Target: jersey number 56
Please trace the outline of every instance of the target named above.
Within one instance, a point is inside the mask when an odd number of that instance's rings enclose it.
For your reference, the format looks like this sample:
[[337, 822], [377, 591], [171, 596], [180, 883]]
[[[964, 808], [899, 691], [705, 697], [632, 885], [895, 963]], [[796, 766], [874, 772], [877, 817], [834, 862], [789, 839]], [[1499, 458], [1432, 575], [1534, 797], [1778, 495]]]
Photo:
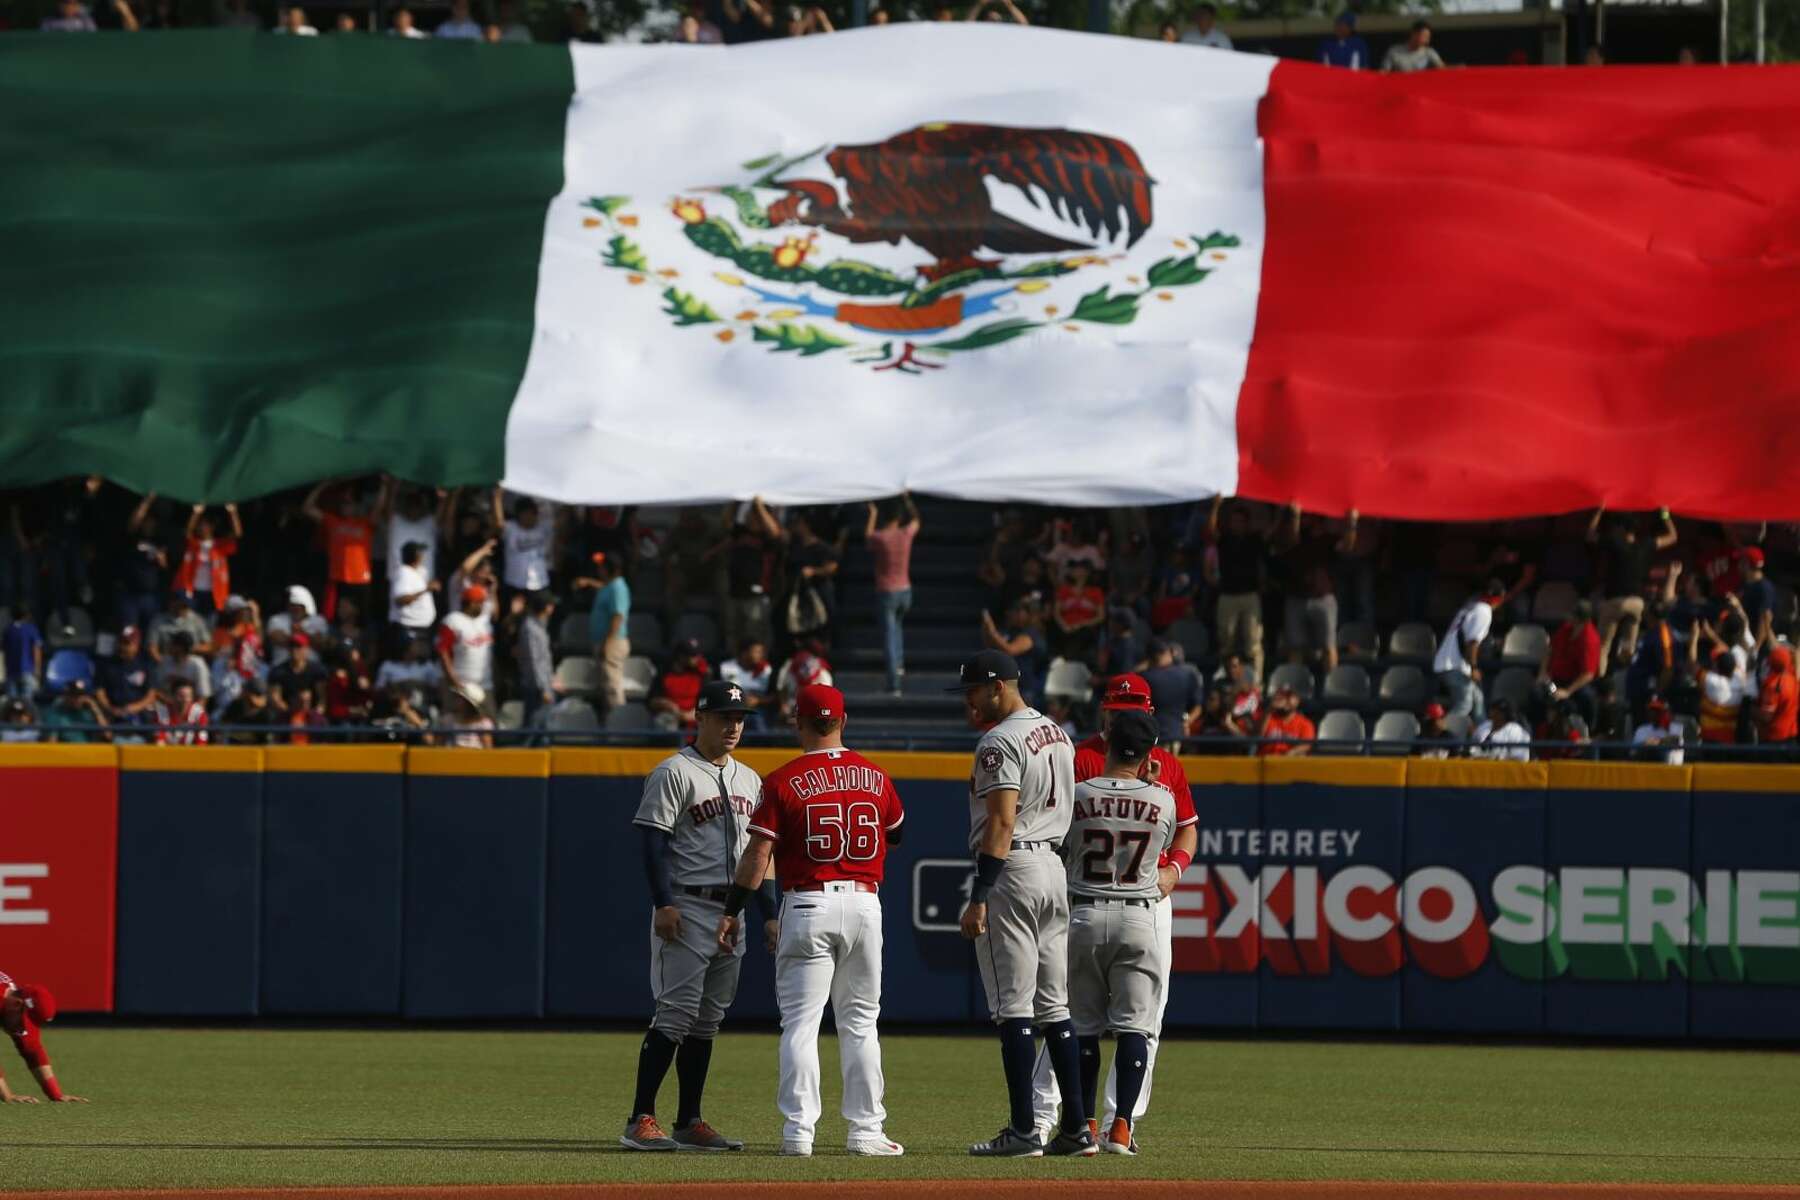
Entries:
[[875, 803], [855, 800], [847, 805], [840, 802], [810, 804], [805, 809], [807, 830], [806, 847], [809, 858], [816, 862], [867, 861], [874, 859], [880, 851], [882, 825], [880, 811]]

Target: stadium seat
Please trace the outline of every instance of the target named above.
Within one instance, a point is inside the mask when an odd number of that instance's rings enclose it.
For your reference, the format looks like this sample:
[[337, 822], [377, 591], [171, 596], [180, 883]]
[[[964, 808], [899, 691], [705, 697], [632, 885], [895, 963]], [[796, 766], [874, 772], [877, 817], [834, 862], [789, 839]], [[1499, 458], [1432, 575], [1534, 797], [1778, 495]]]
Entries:
[[1578, 598], [1576, 588], [1568, 582], [1556, 580], [1543, 583], [1537, 588], [1531, 610], [1532, 619], [1543, 626], [1553, 628], [1563, 623], [1570, 615]]
[[1405, 755], [1412, 752], [1412, 744], [1420, 732], [1420, 723], [1412, 712], [1395, 710], [1382, 713], [1376, 723], [1372, 737], [1374, 743], [1371, 753], [1387, 755]]
[[1475, 724], [1469, 716], [1461, 714], [1449, 715], [1444, 719], [1445, 729], [1460, 741], [1467, 742], [1471, 735]]
[[719, 650], [721, 642], [719, 626], [712, 616], [697, 612], [685, 612], [676, 619], [670, 633], [670, 643], [674, 644], [689, 639], [696, 640], [703, 654], [714, 655]]
[[1393, 709], [1418, 710], [1431, 698], [1424, 672], [1419, 668], [1408, 663], [1391, 667], [1382, 676], [1378, 692], [1379, 699], [1384, 708]]
[[633, 611], [627, 618], [628, 638], [633, 649], [640, 653], [656, 655], [664, 648], [662, 623], [654, 613], [643, 611]]
[[47, 646], [52, 650], [70, 647], [90, 649], [95, 645], [95, 629], [93, 619], [86, 609], [72, 606], [66, 613], [51, 614], [44, 631]]
[[1516, 715], [1522, 719], [1527, 711], [1532, 693], [1536, 685], [1536, 671], [1518, 667], [1504, 669], [1486, 690], [1486, 699], [1490, 702], [1499, 699], [1505, 699], [1511, 704]]
[[515, 730], [523, 726], [524, 708], [523, 701], [511, 700], [500, 706], [497, 719], [498, 728], [502, 730]]
[[1543, 626], [1535, 624], [1516, 625], [1507, 632], [1502, 646], [1501, 661], [1504, 666], [1526, 667], [1535, 672], [1548, 652], [1549, 634]]
[[656, 679], [656, 665], [649, 657], [634, 655], [625, 660], [623, 689], [626, 700], [631, 701], [642, 700], [647, 696]]
[[558, 651], [568, 654], [593, 653], [593, 645], [589, 637], [588, 626], [588, 612], [584, 610], [565, 613], [558, 625], [555, 645]]
[[1284, 686], [1293, 688], [1302, 701], [1311, 700], [1315, 690], [1315, 681], [1311, 669], [1303, 664], [1285, 663], [1275, 668], [1270, 677], [1265, 694], [1272, 696], [1277, 689]]
[[1408, 663], [1423, 667], [1429, 665], [1435, 654], [1437, 646], [1437, 638], [1430, 626], [1415, 621], [1398, 626], [1389, 637], [1387, 660], [1391, 663]]
[[597, 692], [599, 684], [597, 662], [591, 655], [575, 655], [563, 659], [556, 664], [555, 679], [562, 692], [573, 695], [590, 695]]
[[69, 683], [80, 680], [91, 690], [94, 685], [95, 669], [92, 660], [85, 651], [71, 647], [55, 651], [46, 662], [43, 683], [48, 692], [61, 692]]
[[1046, 677], [1045, 696], [1079, 702], [1087, 700], [1092, 692], [1092, 675], [1085, 663], [1058, 658], [1050, 663]]
[[606, 730], [614, 732], [639, 732], [651, 730], [654, 726], [652, 717], [647, 707], [640, 703], [629, 703], [614, 708], [607, 713], [604, 726]]
[[1172, 623], [1164, 633], [1164, 639], [1182, 646], [1187, 662], [1198, 662], [1208, 655], [1211, 645], [1209, 631], [1203, 623], [1193, 618], [1183, 618]]
[[1340, 663], [1355, 663], [1372, 664], [1378, 659], [1380, 646], [1378, 633], [1372, 624], [1361, 622], [1352, 622], [1339, 626], [1337, 633], [1337, 641]]
[[1370, 704], [1372, 693], [1371, 684], [1367, 670], [1359, 663], [1343, 663], [1329, 673], [1324, 682], [1321, 698], [1330, 708], [1349, 708], [1360, 709]]
[[548, 715], [547, 728], [553, 732], [574, 733], [598, 732], [601, 727], [599, 719], [591, 705], [582, 700], [571, 697], [562, 700], [552, 707]]
[[1334, 710], [1327, 712], [1317, 727], [1316, 736], [1320, 742], [1356, 743], [1352, 745], [1330, 746], [1319, 745], [1313, 753], [1324, 755], [1361, 755], [1363, 751], [1363, 742], [1366, 737], [1366, 727], [1361, 714], [1348, 710]]

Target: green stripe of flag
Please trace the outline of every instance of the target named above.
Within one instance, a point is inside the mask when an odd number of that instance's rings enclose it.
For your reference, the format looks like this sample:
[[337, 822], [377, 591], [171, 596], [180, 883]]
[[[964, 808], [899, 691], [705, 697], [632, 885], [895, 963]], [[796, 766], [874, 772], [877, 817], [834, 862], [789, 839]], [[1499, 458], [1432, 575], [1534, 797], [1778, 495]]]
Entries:
[[339, 473], [385, 470], [440, 485], [490, 481], [502, 475], [505, 419], [527, 359], [546, 204], [562, 185], [563, 130], [573, 83], [568, 52], [558, 47], [415, 42], [356, 36], [297, 39], [237, 32], [0, 38], [0, 433], [0, 480], [21, 484], [87, 471], [190, 501], [241, 498]]

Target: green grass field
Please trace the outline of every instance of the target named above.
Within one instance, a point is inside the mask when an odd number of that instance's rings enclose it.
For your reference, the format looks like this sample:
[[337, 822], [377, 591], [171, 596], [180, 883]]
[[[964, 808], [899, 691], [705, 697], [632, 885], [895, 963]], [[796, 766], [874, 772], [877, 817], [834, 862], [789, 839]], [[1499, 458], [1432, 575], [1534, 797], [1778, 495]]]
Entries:
[[[706, 1115], [751, 1148], [738, 1155], [639, 1155], [618, 1150], [639, 1038], [621, 1033], [241, 1030], [52, 1029], [47, 1040], [65, 1085], [92, 1105], [0, 1106], [0, 1151], [6, 1188], [972, 1177], [1308, 1178], [1789, 1183], [1800, 1180], [1800, 1058], [1795, 1053], [1176, 1040], [1163, 1049], [1152, 1111], [1139, 1129], [1145, 1152], [1139, 1159], [973, 1162], [964, 1149], [1004, 1120], [997, 1047], [986, 1037], [889, 1036], [884, 1045], [891, 1133], [909, 1147], [903, 1160], [858, 1160], [839, 1153], [845, 1128], [835, 1113], [835, 1043], [826, 1039], [827, 1114], [812, 1161], [776, 1158], [775, 1039], [769, 1034], [727, 1035], [715, 1057]], [[8, 1082], [29, 1083], [20, 1063], [8, 1057]], [[664, 1088], [664, 1112], [673, 1111], [673, 1077]]]

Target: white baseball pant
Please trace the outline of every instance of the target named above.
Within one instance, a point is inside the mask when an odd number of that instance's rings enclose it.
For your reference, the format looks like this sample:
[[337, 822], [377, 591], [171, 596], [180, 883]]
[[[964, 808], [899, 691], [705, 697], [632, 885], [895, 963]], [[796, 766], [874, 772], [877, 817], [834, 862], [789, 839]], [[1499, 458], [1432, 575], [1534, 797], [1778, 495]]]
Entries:
[[886, 1113], [883, 1104], [884, 1083], [877, 1030], [880, 1001], [883, 935], [882, 914], [878, 894], [854, 891], [852, 883], [825, 883], [825, 890], [789, 892], [784, 897], [776, 964], [776, 986], [781, 1025], [777, 1105], [784, 1117], [784, 1142], [811, 1148], [822, 1107], [818, 1037], [826, 1001], [833, 1005], [839, 1044], [843, 1085], [842, 1114], [849, 1125], [849, 1141], [882, 1137]]

